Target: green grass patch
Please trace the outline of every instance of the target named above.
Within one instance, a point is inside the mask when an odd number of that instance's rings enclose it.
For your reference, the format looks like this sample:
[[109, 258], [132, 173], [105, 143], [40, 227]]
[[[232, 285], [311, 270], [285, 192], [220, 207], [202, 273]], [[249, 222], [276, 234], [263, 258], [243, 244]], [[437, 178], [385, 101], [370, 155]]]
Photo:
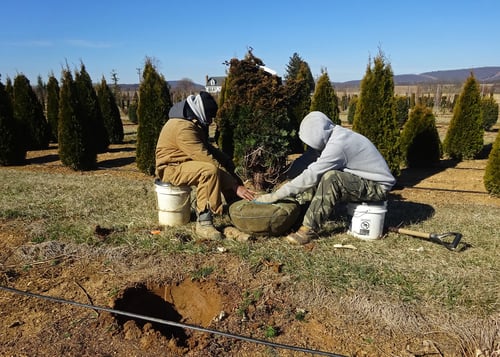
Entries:
[[[346, 234], [347, 222], [340, 220], [332, 223], [312, 249], [291, 246], [279, 238], [260, 238], [255, 242], [224, 241], [211, 244], [201, 244], [193, 239], [192, 224], [183, 227], [161, 228], [160, 234], [151, 234], [152, 230], [159, 228], [153, 179], [131, 179], [106, 175], [99, 171], [84, 173], [66, 174], [34, 172], [2, 167], [0, 171], [0, 220], [18, 228], [19, 233], [26, 237], [26, 242], [37, 243], [57, 241], [95, 245], [126, 246], [152, 254], [183, 254], [200, 255], [214, 254], [215, 248], [219, 246], [256, 270], [262, 269], [262, 261], [278, 262], [282, 268], [281, 273], [289, 276], [293, 282], [331, 292], [340, 297], [359, 291], [389, 300], [432, 306], [441, 309], [464, 309], [478, 316], [487, 316], [499, 312], [498, 296], [500, 271], [498, 262], [500, 239], [500, 208], [452, 202], [431, 207], [414, 205], [413, 212], [428, 217], [405, 227], [416, 230], [430, 232], [460, 231], [463, 235], [463, 242], [469, 245], [467, 250], [452, 252], [432, 242], [393, 233], [378, 241], [362, 241]], [[391, 224], [400, 222], [408, 213], [399, 202], [390, 202], [387, 220]], [[243, 297], [239, 308], [242, 312], [259, 298], [257, 290], [248, 292]], [[201, 279], [215, 273], [210, 264], [192, 272], [193, 279]], [[112, 231], [105, 238], [95, 235], [96, 224]], [[336, 243], [355, 245], [355, 250], [335, 248]], [[228, 224], [228, 217], [216, 220], [217, 225]]]

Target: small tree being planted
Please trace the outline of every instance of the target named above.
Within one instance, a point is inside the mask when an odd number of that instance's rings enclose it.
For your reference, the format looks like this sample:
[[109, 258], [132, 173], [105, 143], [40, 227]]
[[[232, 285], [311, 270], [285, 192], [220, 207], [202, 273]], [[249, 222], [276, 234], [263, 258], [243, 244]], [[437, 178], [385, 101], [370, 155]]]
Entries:
[[403, 128], [400, 139], [400, 145], [403, 159], [408, 167], [432, 167], [439, 163], [441, 156], [441, 144], [437, 129], [435, 116], [430, 109], [420, 104], [415, 106]]
[[219, 144], [222, 150], [232, 158], [244, 178], [252, 180], [256, 190], [264, 190], [273, 187], [278, 181], [286, 166], [286, 158], [290, 151], [290, 144], [295, 131], [290, 129], [290, 121], [287, 115], [286, 97], [284, 88], [280, 78], [266, 69], [262, 61], [249, 51], [243, 60], [232, 59], [222, 98], [223, 102], [218, 113], [218, 124], [220, 129]]

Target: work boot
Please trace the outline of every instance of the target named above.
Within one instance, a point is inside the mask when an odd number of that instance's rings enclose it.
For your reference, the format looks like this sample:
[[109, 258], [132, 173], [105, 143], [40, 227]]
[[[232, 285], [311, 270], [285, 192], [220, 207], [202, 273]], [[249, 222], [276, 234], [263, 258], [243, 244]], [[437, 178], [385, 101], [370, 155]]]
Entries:
[[199, 238], [203, 240], [220, 240], [222, 239], [222, 235], [214, 226], [212, 222], [208, 221], [197, 221], [196, 224], [195, 232], [198, 237]]
[[215, 228], [213, 224], [213, 220], [211, 212], [208, 210], [199, 214], [198, 220], [196, 223], [195, 232], [199, 239], [206, 240], [218, 240], [222, 239], [222, 234]]
[[317, 235], [312, 229], [306, 226], [301, 226], [297, 232], [289, 234], [285, 239], [287, 241], [291, 244], [296, 245], [303, 245], [309, 243], [312, 239], [316, 237]]

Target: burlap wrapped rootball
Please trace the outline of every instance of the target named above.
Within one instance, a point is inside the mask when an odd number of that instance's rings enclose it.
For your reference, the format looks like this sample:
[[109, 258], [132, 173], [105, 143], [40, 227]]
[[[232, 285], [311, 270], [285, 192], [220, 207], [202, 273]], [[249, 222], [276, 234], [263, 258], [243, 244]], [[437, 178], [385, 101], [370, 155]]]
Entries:
[[272, 204], [268, 204], [256, 203], [251, 201], [241, 200], [234, 203], [229, 207], [229, 214], [233, 225], [243, 232], [259, 235], [281, 236], [290, 230], [299, 216], [300, 212], [300, 207], [298, 203], [291, 199], [285, 199]]

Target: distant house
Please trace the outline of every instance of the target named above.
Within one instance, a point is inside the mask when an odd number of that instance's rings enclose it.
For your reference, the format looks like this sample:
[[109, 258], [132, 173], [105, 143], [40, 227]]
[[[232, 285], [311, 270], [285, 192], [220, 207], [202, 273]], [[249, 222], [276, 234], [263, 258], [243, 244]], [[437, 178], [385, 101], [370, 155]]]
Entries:
[[226, 78], [221, 76], [217, 77], [212, 77], [206, 76], [206, 80], [205, 89], [208, 93], [216, 94], [221, 92], [222, 88], [222, 86]]

